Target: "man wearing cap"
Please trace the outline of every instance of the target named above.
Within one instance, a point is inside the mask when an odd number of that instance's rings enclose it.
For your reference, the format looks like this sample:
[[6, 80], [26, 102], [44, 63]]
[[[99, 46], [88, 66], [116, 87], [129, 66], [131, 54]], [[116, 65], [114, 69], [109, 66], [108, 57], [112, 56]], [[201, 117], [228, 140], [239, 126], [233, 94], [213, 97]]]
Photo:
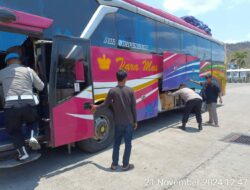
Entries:
[[179, 88], [180, 89], [173, 93], [169, 92], [168, 95], [175, 96], [179, 96], [185, 101], [185, 105], [184, 112], [182, 120], [182, 124], [181, 128], [182, 130], [186, 130], [186, 124], [188, 121], [189, 116], [192, 111], [196, 112], [195, 113], [199, 131], [203, 130], [202, 129], [202, 118], [201, 111], [202, 101], [202, 97], [193, 90], [187, 87], [186, 86], [185, 84], [181, 84], [179, 87]]
[[[21, 65], [20, 55], [16, 53], [9, 53], [5, 58], [5, 62], [7, 63], [7, 67], [0, 71], [0, 82], [3, 86], [5, 101], [4, 109], [5, 113], [6, 130], [10, 136], [13, 143], [18, 152], [18, 161], [26, 160], [29, 156], [25, 148], [25, 143], [23, 135], [21, 129], [22, 123], [26, 123], [30, 125], [36, 121], [38, 117], [35, 106], [35, 101], [33, 93], [33, 86], [40, 91], [44, 89], [44, 84], [37, 75], [34, 70], [25, 67]], [[30, 143], [39, 143], [34, 140]]]
[[209, 121], [206, 123], [210, 124], [214, 124], [216, 126], [214, 127], [219, 127], [217, 111], [217, 105], [218, 97], [221, 104], [223, 103], [222, 99], [221, 92], [220, 88], [215, 84], [212, 81], [212, 77], [213, 76], [210, 75], [206, 76], [206, 84], [204, 89], [204, 93], [206, 98], [206, 103], [208, 107], [209, 117]]
[[206, 123], [210, 124], [214, 124], [216, 126], [214, 127], [219, 127], [218, 121], [217, 108], [217, 103], [218, 97], [221, 104], [223, 103], [223, 102], [220, 89], [217, 85], [212, 82], [212, 75], [208, 74], [205, 78], [206, 78], [206, 82], [199, 82], [191, 80], [190, 81], [195, 83], [201, 85], [203, 89], [204, 99], [207, 105], [208, 110], [209, 114], [209, 121]]

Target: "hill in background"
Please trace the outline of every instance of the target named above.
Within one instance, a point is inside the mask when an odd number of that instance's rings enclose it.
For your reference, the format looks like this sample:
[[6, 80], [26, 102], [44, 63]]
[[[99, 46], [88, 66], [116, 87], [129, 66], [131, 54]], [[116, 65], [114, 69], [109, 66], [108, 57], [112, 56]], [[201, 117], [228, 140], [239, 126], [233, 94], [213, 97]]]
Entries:
[[247, 63], [247, 68], [250, 68], [250, 42], [238, 42], [240, 43], [236, 43], [230, 44], [231, 43], [226, 44], [227, 50], [227, 55], [228, 61], [229, 63], [232, 58], [233, 53], [237, 51], [244, 52], [245, 50], [248, 54]]

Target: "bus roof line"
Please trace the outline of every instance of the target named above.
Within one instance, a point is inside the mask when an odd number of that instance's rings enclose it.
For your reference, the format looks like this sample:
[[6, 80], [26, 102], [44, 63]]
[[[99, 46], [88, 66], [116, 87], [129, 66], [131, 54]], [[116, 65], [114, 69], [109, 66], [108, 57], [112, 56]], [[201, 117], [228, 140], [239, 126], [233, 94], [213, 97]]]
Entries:
[[101, 4], [93, 15], [89, 22], [83, 31], [80, 37], [80, 38], [89, 39], [94, 32], [95, 30], [101, 22], [105, 16], [107, 14], [114, 13], [118, 11], [118, 8], [102, 5]]
[[135, 13], [140, 14], [147, 17], [160, 22], [174, 27], [188, 32], [206, 39], [220, 44], [223, 45], [225, 44], [221, 41], [215, 39], [208, 35], [206, 35], [195, 30], [182, 25], [172, 21], [166, 18], [160, 16], [147, 10], [141, 8], [134, 5], [121, 0], [97, 0], [100, 4], [110, 6], [126, 9], [127, 10]]

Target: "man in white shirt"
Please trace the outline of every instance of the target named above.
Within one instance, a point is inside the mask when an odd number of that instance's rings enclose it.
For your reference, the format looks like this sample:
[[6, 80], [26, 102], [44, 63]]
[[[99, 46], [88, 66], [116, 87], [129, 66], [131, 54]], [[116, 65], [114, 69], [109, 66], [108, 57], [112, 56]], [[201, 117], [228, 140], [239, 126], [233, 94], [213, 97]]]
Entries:
[[186, 128], [186, 124], [188, 121], [189, 116], [192, 111], [194, 111], [196, 116], [196, 118], [198, 125], [199, 130], [202, 130], [202, 118], [201, 113], [202, 101], [202, 97], [193, 90], [187, 87], [186, 86], [185, 84], [181, 84], [179, 88], [180, 89], [173, 93], [169, 93], [169, 95], [176, 96], [180, 95], [179, 96], [185, 101], [185, 107], [182, 122], [182, 130], [185, 130]]
[[[5, 61], [8, 66], [4, 69], [0, 71], [0, 82], [3, 86], [3, 89], [5, 101], [4, 109], [5, 115], [5, 121], [6, 129], [18, 153], [18, 160], [22, 161], [28, 159], [29, 157], [25, 147], [25, 143], [23, 135], [21, 131], [21, 126], [23, 122], [30, 124], [35, 123], [38, 119], [38, 115], [35, 106], [36, 105], [33, 93], [33, 85], [37, 90], [42, 91], [44, 87], [44, 84], [35, 72], [34, 70], [26, 68], [21, 64], [20, 55], [16, 53], [10, 53], [5, 57]], [[39, 144], [33, 137], [30, 142], [32, 146], [39, 146]]]

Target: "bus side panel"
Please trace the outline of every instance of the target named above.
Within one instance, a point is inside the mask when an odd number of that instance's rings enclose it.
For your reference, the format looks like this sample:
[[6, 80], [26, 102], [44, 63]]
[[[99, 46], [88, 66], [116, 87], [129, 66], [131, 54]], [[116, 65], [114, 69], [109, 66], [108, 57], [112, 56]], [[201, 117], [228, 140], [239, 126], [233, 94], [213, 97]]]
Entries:
[[224, 96], [225, 92], [226, 84], [226, 63], [225, 57], [226, 57], [225, 53], [225, 49], [223, 45], [216, 44], [212, 44], [212, 75], [214, 80], [220, 88]]
[[158, 84], [158, 80], [155, 80], [153, 84], [143, 88], [136, 90], [137, 111], [137, 120], [139, 121], [155, 117], [158, 115], [158, 101], [159, 93]]
[[186, 82], [186, 56], [184, 55], [170, 52], [166, 52], [165, 54], [164, 52], [163, 65], [163, 80], [162, 87], [163, 91], [178, 89], [179, 85]]
[[211, 64], [210, 62], [206, 62], [200, 61], [200, 58], [188, 55], [186, 57], [187, 62], [186, 65], [186, 82], [185, 84], [190, 88], [200, 91], [202, 87], [199, 85], [190, 81], [190, 79], [194, 80], [195, 81], [201, 81], [199, 82], [205, 81], [205, 78], [204, 78], [207, 74], [211, 74]]
[[94, 90], [95, 102], [99, 102], [104, 100], [107, 94], [108, 90], [116, 86], [117, 84], [116, 76], [116, 72], [120, 69], [124, 69], [128, 72], [128, 76], [127, 85], [134, 89], [136, 96], [137, 102], [137, 106], [138, 120], [142, 120], [150, 118], [157, 116], [158, 112], [159, 94], [158, 84], [158, 80], [161, 76], [162, 70], [162, 57], [157, 55], [148, 54], [131, 52], [132, 51], [108, 48], [98, 47], [92, 47], [92, 64], [93, 72]]
[[212, 75], [216, 82], [220, 88], [221, 90], [222, 88], [222, 93], [225, 94], [226, 78], [225, 67], [224, 63], [214, 62], [212, 65]]
[[167, 51], [164, 55], [163, 74], [163, 85], [162, 87], [164, 91], [173, 90], [178, 89], [179, 85], [182, 83], [186, 84], [189, 87], [195, 89], [199, 92], [200, 89], [201, 91], [201, 86], [198, 85], [190, 81], [190, 79], [197, 81], [204, 81], [204, 77], [208, 74], [211, 74], [211, 62], [209, 61], [200, 61], [200, 59], [194, 56], [179, 54], [168, 52]]
[[52, 138], [54, 141], [52, 145], [56, 147], [74, 142], [80, 141], [81, 140], [90, 138], [94, 136], [93, 116], [90, 112], [90, 110], [84, 110], [84, 103], [91, 102], [91, 99], [88, 99], [84, 98], [84, 94], [88, 93], [87, 91], [83, 91], [78, 95], [60, 104], [53, 108], [53, 117], [54, 135]]

